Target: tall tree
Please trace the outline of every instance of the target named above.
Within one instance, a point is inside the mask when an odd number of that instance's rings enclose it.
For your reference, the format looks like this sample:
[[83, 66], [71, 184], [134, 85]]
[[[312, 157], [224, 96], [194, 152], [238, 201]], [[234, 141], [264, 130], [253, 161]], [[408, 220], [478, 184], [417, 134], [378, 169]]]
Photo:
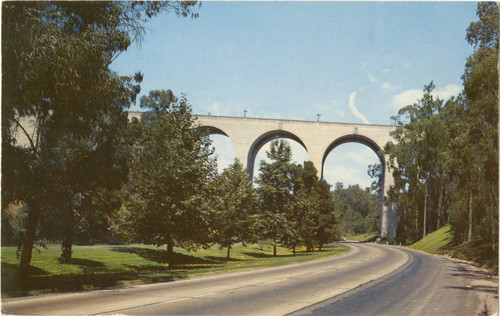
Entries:
[[[206, 221], [207, 208], [204, 197], [207, 184], [215, 175], [215, 161], [211, 157], [210, 140], [198, 127], [191, 113], [191, 108], [185, 97], [175, 98], [157, 114], [154, 121], [145, 123], [143, 136], [134, 147], [130, 179], [130, 196], [120, 214], [121, 227], [126, 233], [129, 240], [160, 246], [166, 244], [169, 266], [173, 267], [173, 248], [175, 244], [189, 250], [209, 243], [209, 228]], [[141, 99], [141, 105], [149, 104], [150, 98]], [[155, 95], [154, 91], [149, 95]]]
[[[498, 227], [498, 183], [498, 55], [499, 12], [498, 4], [493, 2], [480, 2], [477, 8], [478, 21], [471, 24], [467, 31], [466, 39], [475, 49], [474, 53], [468, 58], [463, 76], [464, 90], [458, 97], [448, 100], [443, 107], [435, 102], [428, 103], [438, 105], [432, 112], [426, 111], [425, 102], [430, 91], [424, 91], [424, 96], [418, 104], [404, 108], [395, 119], [398, 126], [393, 134], [398, 144], [387, 144], [386, 151], [390, 156], [389, 167], [394, 171], [395, 185], [390, 192], [391, 199], [398, 200], [404, 211], [405, 233], [418, 232], [419, 220], [424, 234], [434, 227], [439, 228], [445, 220], [450, 222], [457, 243], [465, 242], [470, 243], [491, 244], [492, 250], [497, 251]], [[416, 226], [412, 229], [407, 223], [414, 220]]]
[[493, 2], [480, 2], [477, 8], [478, 22], [472, 22], [467, 31], [466, 39], [476, 50], [467, 60], [463, 77], [465, 109], [466, 118], [465, 122], [467, 126], [459, 137], [468, 140], [467, 148], [471, 155], [468, 164], [465, 160], [463, 168], [471, 167], [473, 172], [469, 178], [475, 183], [473, 191], [480, 194], [477, 198], [477, 203], [473, 203], [474, 192], [470, 195], [469, 212], [469, 222], [468, 243], [473, 240], [473, 204], [480, 205], [489, 210], [489, 216], [486, 216], [491, 224], [484, 229], [491, 232], [491, 241], [494, 249], [498, 233], [498, 212], [492, 211], [498, 208], [498, 65], [499, 43], [499, 11], [498, 4]]
[[[423, 238], [430, 231], [433, 206], [433, 190], [436, 182], [442, 177], [443, 162], [440, 158], [445, 149], [446, 143], [446, 133], [438, 115], [442, 108], [443, 100], [434, 97], [432, 93], [435, 87], [432, 82], [424, 87], [422, 98], [415, 103], [402, 108], [393, 120], [397, 126], [395, 131], [391, 133], [397, 144], [389, 143], [384, 149], [389, 155], [389, 166], [393, 171], [396, 179], [393, 193], [397, 192], [401, 193], [406, 192], [410, 194], [416, 212], [415, 221], [421, 220], [421, 231]], [[420, 229], [416, 227], [416, 232]]]
[[293, 234], [291, 224], [287, 217], [287, 213], [292, 209], [293, 177], [294, 167], [292, 163], [291, 149], [287, 142], [283, 140], [275, 140], [271, 142], [271, 148], [266, 154], [271, 162], [262, 161], [260, 165], [260, 175], [257, 181], [258, 186], [259, 204], [262, 227], [261, 238], [271, 241], [274, 248], [274, 254], [276, 257], [276, 247], [283, 242]]
[[256, 242], [258, 223], [256, 215], [256, 199], [254, 189], [252, 183], [248, 181], [248, 175], [240, 162], [237, 160], [228, 167], [209, 184], [208, 196], [207, 199], [210, 203], [210, 211], [208, 220], [211, 231], [211, 241], [215, 242], [227, 248], [227, 258], [230, 259], [230, 252], [233, 244], [240, 242], [245, 243]]
[[[114, 58], [127, 48], [143, 32], [142, 23], [164, 9], [173, 8], [179, 14], [190, 14], [193, 3], [163, 4], [159, 3], [113, 2], [4, 2], [2, 6], [2, 69], [3, 73], [2, 98], [2, 206], [14, 201], [21, 201], [27, 205], [28, 217], [20, 265], [20, 277], [27, 276], [37, 229], [41, 215], [54, 207], [65, 207], [80, 196], [66, 181], [67, 159], [65, 153], [87, 141], [87, 152], [93, 150], [95, 144], [91, 135], [101, 129], [102, 124], [124, 117], [120, 112], [134, 100], [139, 88], [140, 76], [132, 77], [120, 76], [110, 71], [109, 66]], [[16, 146], [16, 141], [24, 137], [27, 145], [21, 148]]]

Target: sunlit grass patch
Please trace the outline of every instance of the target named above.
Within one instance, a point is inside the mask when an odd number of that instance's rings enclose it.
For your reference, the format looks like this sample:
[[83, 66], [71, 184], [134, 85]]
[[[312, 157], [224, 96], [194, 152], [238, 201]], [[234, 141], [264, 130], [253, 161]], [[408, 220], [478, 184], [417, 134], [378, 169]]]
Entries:
[[366, 242], [375, 241], [378, 235], [378, 233], [376, 232], [370, 232], [372, 233], [367, 233], [355, 235], [347, 235], [344, 237], [348, 240], [363, 242]]
[[413, 244], [409, 246], [410, 248], [427, 252], [429, 253], [438, 254], [442, 253], [450, 244], [453, 240], [453, 236], [450, 225], [446, 225], [438, 230], [429, 234], [424, 238]]
[[1, 288], [3, 297], [21, 296], [52, 292], [78, 291], [87, 289], [111, 287], [131, 283], [138, 283], [165, 281], [193, 276], [274, 266], [316, 259], [341, 253], [350, 250], [347, 246], [334, 243], [325, 247], [322, 251], [306, 252], [304, 248], [297, 248], [295, 257], [288, 248], [278, 247], [277, 252], [278, 256], [273, 257], [273, 247], [266, 245], [235, 245], [231, 252], [231, 258], [227, 258], [227, 249], [221, 249], [217, 246], [192, 252], [179, 248], [174, 248], [174, 261], [175, 265], [173, 269], [168, 268], [166, 247], [159, 248], [154, 246], [138, 244], [130, 245], [109, 245], [73, 246], [73, 258], [71, 264], [61, 264], [59, 260], [61, 249], [59, 245], [51, 245], [39, 252], [34, 251], [31, 266], [31, 276], [27, 284], [23, 286], [17, 284], [17, 270], [19, 263], [15, 247], [2, 247], [1, 257], [2, 279]]

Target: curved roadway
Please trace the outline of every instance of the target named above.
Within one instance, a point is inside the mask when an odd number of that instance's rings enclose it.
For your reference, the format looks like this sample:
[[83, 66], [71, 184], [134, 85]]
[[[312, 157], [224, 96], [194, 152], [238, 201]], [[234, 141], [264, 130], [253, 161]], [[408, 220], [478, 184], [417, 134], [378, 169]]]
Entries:
[[335, 315], [477, 315], [486, 305], [493, 314], [498, 308], [498, 281], [492, 280], [483, 272], [466, 263], [397, 247], [370, 244], [348, 243], [352, 250], [345, 254], [302, 263], [264, 269], [199, 277], [171, 282], [134, 286], [125, 288], [2, 300], [2, 312], [9, 314], [91, 315], [98, 314], [157, 315]]

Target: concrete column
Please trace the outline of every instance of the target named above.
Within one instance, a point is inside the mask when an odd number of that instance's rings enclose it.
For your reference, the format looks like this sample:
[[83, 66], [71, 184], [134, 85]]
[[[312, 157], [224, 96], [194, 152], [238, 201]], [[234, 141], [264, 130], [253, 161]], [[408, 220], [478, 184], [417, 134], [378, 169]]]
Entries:
[[[394, 184], [394, 180], [391, 173], [387, 169], [387, 165], [385, 168], [383, 188], [382, 193], [383, 195], [381, 196], [383, 204], [380, 216], [379, 231], [379, 237], [384, 238], [396, 238], [397, 213], [397, 209], [395, 205], [385, 205], [385, 201], [387, 200], [390, 187]], [[386, 161], [389, 159], [386, 157]]]
[[237, 158], [246, 170], [247, 167], [247, 157], [249, 149], [249, 146], [245, 143], [240, 142], [236, 141], [233, 141], [233, 147], [235, 158], [236, 160]]
[[322, 174], [322, 162], [324, 151], [321, 149], [314, 146], [309, 146], [308, 149], [308, 158], [314, 165], [317, 170], [318, 174], [317, 173], [318, 178], [321, 178]]

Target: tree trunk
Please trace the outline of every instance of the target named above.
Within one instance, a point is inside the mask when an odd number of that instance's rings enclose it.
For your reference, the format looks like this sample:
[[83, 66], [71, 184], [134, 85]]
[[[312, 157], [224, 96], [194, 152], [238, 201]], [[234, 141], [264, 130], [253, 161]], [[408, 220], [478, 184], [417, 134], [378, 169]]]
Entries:
[[19, 268], [19, 281], [22, 283], [26, 281], [28, 277], [33, 248], [36, 236], [36, 232], [41, 214], [40, 206], [36, 203], [33, 202], [28, 205], [29, 208], [28, 221], [26, 228], [26, 232], [24, 240], [20, 263]]
[[417, 207], [415, 210], [415, 234], [418, 234], [418, 228], [419, 230], [418, 221], [418, 204]]
[[494, 215], [493, 213], [494, 205], [494, 198], [490, 190], [490, 196], [491, 200], [492, 200], [489, 208], [490, 212], [491, 231], [492, 248], [494, 252], [496, 250], [495, 243], [496, 240], [495, 235]]
[[442, 208], [442, 203], [444, 187], [444, 171], [443, 169], [441, 176], [439, 184], [439, 188], [438, 207], [437, 228], [438, 229], [442, 228], [441, 227]]
[[275, 245], [273, 245], [273, 256], [277, 256], [277, 246]]
[[426, 234], [426, 230], [427, 214], [427, 185], [425, 185], [424, 190], [425, 191], [424, 196], [424, 202], [423, 219], [423, 237], [421, 238], [425, 238]]
[[293, 254], [295, 257], [296, 253], [296, 248], [294, 245], [293, 250]]
[[472, 230], [473, 226], [472, 219], [472, 191], [470, 191], [469, 194], [469, 228], [467, 241], [468, 245], [472, 240]]
[[227, 250], [227, 259], [231, 259], [230, 258], [231, 245], [228, 245]]
[[72, 255], [72, 245], [74, 238], [74, 213], [72, 209], [67, 215], [66, 213], [65, 226], [65, 236], [62, 245], [61, 263], [65, 264], [66, 263], [71, 263]]
[[431, 222], [432, 224], [431, 217], [432, 203], [431, 198], [431, 194], [430, 183], [429, 186], [427, 188], [427, 212], [428, 212], [426, 228], [427, 226], [427, 232], [430, 233], [432, 232], [432, 227]]
[[174, 267], [174, 263], [173, 242], [168, 242], [167, 245], [167, 257], [168, 265], [169, 269], [173, 269]]
[[494, 223], [493, 208], [494, 207], [490, 206], [490, 213], [491, 231], [492, 249], [494, 251], [496, 250], [495, 245], [495, 233]]

